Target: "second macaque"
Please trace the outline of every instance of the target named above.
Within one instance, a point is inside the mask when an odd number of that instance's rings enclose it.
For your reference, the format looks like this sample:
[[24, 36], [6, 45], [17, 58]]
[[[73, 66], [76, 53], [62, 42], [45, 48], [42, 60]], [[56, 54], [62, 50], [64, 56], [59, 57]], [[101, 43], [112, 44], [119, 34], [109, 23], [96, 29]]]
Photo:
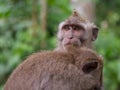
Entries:
[[102, 79], [101, 79], [103, 63], [102, 59], [97, 53], [92, 50], [85, 48], [79, 48], [67, 47], [68, 52], [50, 51], [38, 53], [34, 54], [29, 57], [22, 63], [16, 68], [9, 78], [4, 87], [4, 90], [102, 90]]
[[61, 51], [65, 50], [66, 48], [66, 46], [71, 45], [78, 47], [86, 47], [94, 49], [93, 48], [93, 44], [92, 44], [95, 39], [96, 41], [96, 39], [98, 35], [98, 28], [94, 24], [90, 22], [86, 19], [82, 18], [76, 11], [74, 11], [72, 16], [71, 16], [67, 19], [61, 23], [60, 24], [58, 30], [58, 35], [57, 33], [58, 41], [58, 45], [56, 49], [56, 50]]

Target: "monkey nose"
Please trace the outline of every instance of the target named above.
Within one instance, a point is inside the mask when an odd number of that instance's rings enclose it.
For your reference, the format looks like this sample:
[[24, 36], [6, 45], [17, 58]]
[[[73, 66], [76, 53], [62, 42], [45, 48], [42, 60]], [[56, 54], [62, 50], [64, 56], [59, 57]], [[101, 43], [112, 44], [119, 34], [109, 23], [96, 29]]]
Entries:
[[74, 37], [72, 36], [68, 36], [69, 39], [72, 39]]
[[74, 37], [69, 37], [69, 39], [72, 39]]

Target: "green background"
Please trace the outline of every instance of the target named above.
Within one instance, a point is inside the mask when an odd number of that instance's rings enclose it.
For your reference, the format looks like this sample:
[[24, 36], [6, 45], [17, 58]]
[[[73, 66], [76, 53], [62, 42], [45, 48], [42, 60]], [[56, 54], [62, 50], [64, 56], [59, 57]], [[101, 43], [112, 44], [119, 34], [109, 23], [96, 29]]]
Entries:
[[[40, 15], [41, 11], [40, 2], [39, 0], [4, 0], [0, 0], [0, 90], [3, 90], [4, 83], [5, 83], [7, 79], [10, 74], [18, 64], [27, 58], [27, 56], [35, 52], [37, 52], [41, 50], [51, 50], [55, 48], [56, 46], [56, 35], [58, 24], [69, 16], [70, 16], [72, 11], [71, 8], [70, 4], [68, 0], [48, 0], [47, 5], [47, 19], [46, 17], [47, 23], [46, 29], [45, 31], [41, 29]], [[96, 20], [95, 22], [99, 28], [99, 34], [98, 39], [94, 42], [96, 51], [104, 57], [104, 82], [105, 90], [120, 90], [120, 0], [94, 0], [96, 7], [95, 15]], [[37, 20], [35, 25], [32, 18], [35, 13]], [[33, 5], [34, 5], [35, 11], [37, 12], [34, 12]], [[35, 5], [32, 3], [35, 1]]]

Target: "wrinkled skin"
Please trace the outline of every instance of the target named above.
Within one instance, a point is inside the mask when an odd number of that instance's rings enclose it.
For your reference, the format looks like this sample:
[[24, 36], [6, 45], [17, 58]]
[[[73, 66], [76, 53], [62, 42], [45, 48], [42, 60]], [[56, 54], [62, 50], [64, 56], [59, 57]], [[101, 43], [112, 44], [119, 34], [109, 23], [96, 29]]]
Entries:
[[62, 36], [64, 37], [62, 41], [61, 39], [62, 43], [62, 45], [66, 46], [67, 45], [72, 44], [76, 46], [80, 46], [81, 44], [80, 40], [81, 42], [82, 40], [83, 35], [85, 32], [83, 28], [82, 28], [78, 25], [65, 25], [62, 29], [63, 35]]
[[68, 46], [67, 45], [68, 52], [49, 51], [38, 53], [36, 53], [27, 58], [24, 62], [17, 67], [9, 78], [5, 85], [4, 90], [101, 90], [101, 78], [103, 63], [102, 58], [92, 50], [84, 48], [72, 48]]

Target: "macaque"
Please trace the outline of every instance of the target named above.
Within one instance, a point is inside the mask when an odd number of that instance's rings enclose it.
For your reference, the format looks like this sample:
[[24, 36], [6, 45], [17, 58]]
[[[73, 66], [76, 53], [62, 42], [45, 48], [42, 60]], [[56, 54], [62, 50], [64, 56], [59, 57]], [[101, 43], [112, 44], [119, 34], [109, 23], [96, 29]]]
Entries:
[[67, 19], [61, 23], [59, 24], [57, 37], [58, 39], [58, 45], [56, 49], [54, 50], [62, 51], [66, 50], [66, 46], [71, 45], [73, 45], [77, 47], [86, 47], [94, 49], [93, 48], [93, 41], [95, 41], [98, 35], [98, 30], [97, 26], [92, 23], [86, 19], [82, 18], [76, 11], [74, 11], [72, 16], [71, 16]]
[[50, 51], [45, 51], [36, 53], [30, 56], [21, 64], [17, 67], [9, 78], [5, 85], [4, 90], [101, 90], [101, 76], [102, 72], [103, 64], [102, 58], [94, 51], [86, 48], [84, 47], [78, 48], [70, 46], [67, 46], [66, 48], [68, 52]]

